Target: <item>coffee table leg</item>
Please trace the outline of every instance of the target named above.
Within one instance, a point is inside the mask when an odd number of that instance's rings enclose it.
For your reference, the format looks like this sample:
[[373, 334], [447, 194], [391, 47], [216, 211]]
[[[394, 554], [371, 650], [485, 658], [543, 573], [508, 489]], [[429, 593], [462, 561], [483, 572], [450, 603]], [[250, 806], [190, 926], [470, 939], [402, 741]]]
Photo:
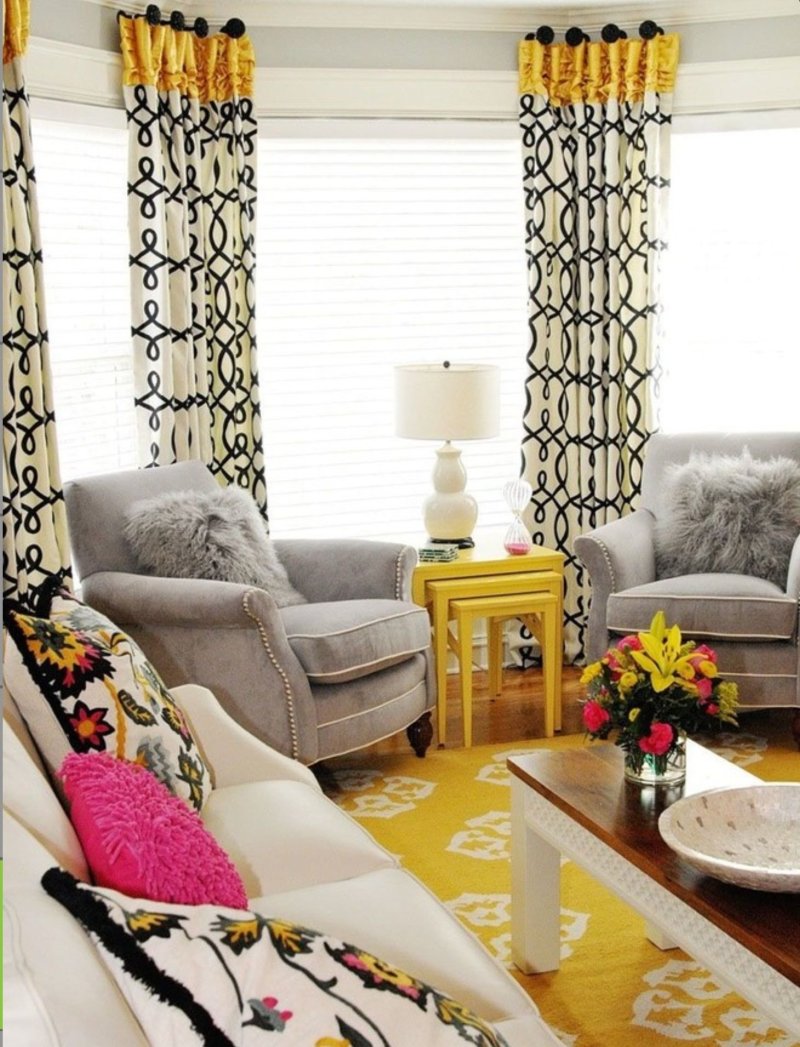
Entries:
[[560, 852], [536, 833], [525, 821], [525, 803], [527, 787], [524, 782], [511, 775], [511, 871], [512, 877], [511, 910], [512, 957], [516, 966], [524, 973], [536, 973], [557, 970], [560, 963]]
[[658, 948], [662, 950], [674, 949], [678, 947], [674, 941], [659, 928], [646, 919], [645, 924], [645, 934], [648, 940]]

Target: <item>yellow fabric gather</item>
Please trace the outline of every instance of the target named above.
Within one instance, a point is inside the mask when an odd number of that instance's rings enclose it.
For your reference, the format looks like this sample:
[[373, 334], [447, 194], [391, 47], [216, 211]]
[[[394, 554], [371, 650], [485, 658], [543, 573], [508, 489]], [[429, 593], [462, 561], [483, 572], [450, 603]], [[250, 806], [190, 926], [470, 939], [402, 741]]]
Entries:
[[4, 8], [4, 33], [3, 60], [4, 64], [23, 54], [26, 50], [29, 33], [30, 15], [30, 0], [5, 0]]
[[575, 47], [565, 43], [544, 45], [537, 41], [521, 40], [519, 47], [519, 94], [534, 94], [546, 96], [556, 106], [579, 102], [602, 103], [611, 98], [628, 102], [641, 100], [647, 91], [666, 93], [673, 91], [679, 55], [679, 36], [675, 34], [657, 36], [650, 40], [622, 39], [610, 44], [601, 41], [582, 43]]
[[247, 34], [235, 40], [222, 33], [202, 39], [189, 30], [176, 30], [164, 25], [151, 26], [143, 17], [123, 17], [119, 20], [123, 61], [123, 84], [127, 86], [139, 85], [154, 86], [161, 91], [175, 90], [201, 101], [224, 101], [236, 96], [252, 96], [255, 59], [252, 43]]

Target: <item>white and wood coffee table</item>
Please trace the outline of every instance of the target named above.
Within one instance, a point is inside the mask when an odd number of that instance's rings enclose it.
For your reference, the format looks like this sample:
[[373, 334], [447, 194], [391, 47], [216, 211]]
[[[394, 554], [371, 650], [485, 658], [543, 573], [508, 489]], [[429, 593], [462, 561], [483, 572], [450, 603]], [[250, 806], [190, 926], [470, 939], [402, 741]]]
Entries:
[[639, 787], [623, 780], [623, 752], [612, 744], [590, 744], [574, 750], [543, 750], [507, 759], [512, 788], [512, 948], [515, 964], [526, 973], [553, 971], [560, 966], [560, 855], [565, 854], [645, 917], [650, 938], [662, 948], [678, 945], [787, 1032], [800, 1037], [800, 895], [753, 891], [728, 885], [696, 871], [665, 844], [656, 828], [659, 814], [680, 796], [720, 787], [748, 785], [759, 779], [691, 741], [687, 753], [688, 776], [683, 788]]

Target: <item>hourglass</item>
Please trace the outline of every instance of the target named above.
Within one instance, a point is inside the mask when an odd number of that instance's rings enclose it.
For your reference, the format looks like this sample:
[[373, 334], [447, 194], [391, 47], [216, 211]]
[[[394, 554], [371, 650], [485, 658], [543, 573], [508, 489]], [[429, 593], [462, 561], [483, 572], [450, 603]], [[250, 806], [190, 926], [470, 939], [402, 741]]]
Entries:
[[505, 484], [503, 488], [504, 499], [515, 516], [504, 537], [504, 548], [510, 555], [524, 555], [530, 551], [533, 544], [531, 535], [521, 518], [521, 514], [530, 502], [532, 495], [532, 487], [527, 481], [519, 479]]

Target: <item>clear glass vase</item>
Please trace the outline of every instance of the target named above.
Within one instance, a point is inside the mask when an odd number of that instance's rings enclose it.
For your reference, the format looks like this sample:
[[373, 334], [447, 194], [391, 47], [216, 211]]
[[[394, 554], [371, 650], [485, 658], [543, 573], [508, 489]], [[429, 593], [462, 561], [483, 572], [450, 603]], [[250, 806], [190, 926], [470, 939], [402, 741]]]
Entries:
[[674, 785], [684, 781], [686, 774], [686, 734], [679, 731], [677, 737], [669, 752], [659, 756], [640, 752], [625, 753], [624, 773], [626, 780], [643, 785]]

